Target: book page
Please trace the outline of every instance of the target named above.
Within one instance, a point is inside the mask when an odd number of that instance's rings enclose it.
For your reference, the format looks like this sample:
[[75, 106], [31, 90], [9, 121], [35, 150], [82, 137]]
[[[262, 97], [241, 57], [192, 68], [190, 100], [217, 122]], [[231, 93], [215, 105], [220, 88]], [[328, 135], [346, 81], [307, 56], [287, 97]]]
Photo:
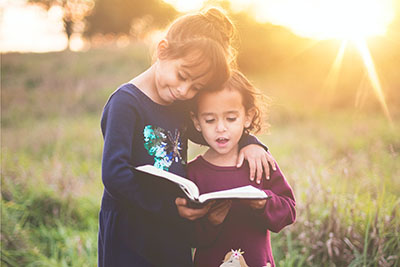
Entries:
[[135, 167], [137, 170], [148, 173], [161, 178], [166, 179], [175, 183], [179, 185], [180, 187], [190, 199], [195, 200], [197, 200], [199, 196], [199, 190], [195, 183], [188, 179], [164, 170], [158, 168], [152, 165], [142, 165], [144, 166]]
[[221, 191], [206, 193], [199, 196], [199, 200], [202, 204], [203, 203], [208, 200], [213, 199], [227, 199], [231, 198], [252, 199], [263, 199], [268, 198], [268, 195], [263, 191], [253, 186], [249, 185], [245, 186]]

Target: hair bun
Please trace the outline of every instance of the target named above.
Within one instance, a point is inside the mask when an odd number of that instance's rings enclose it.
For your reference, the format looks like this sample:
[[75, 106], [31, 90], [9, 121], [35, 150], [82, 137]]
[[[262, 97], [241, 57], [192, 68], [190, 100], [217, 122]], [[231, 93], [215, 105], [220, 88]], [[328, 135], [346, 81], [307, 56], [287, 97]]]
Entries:
[[210, 23], [216, 28], [217, 28], [220, 33], [223, 34], [227, 42], [230, 43], [230, 42], [234, 37], [235, 30], [232, 22], [224, 12], [220, 9], [215, 7], [212, 7], [201, 13], [202, 14], [206, 20]]
[[166, 35], [166, 39], [168, 40], [170, 48], [174, 47], [178, 51], [184, 45], [189, 42], [196, 41], [200, 39], [207, 39], [207, 43], [215, 42], [223, 48], [227, 61], [231, 66], [235, 66], [236, 52], [232, 44], [235, 40], [235, 30], [234, 25], [224, 11], [219, 8], [212, 7], [203, 11], [185, 15], [176, 19], [170, 26]]

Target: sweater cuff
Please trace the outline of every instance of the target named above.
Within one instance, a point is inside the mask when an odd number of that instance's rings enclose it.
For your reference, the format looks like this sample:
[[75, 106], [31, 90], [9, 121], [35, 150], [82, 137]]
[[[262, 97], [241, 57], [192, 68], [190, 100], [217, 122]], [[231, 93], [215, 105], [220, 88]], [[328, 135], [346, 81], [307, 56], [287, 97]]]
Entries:
[[240, 149], [248, 145], [253, 144], [259, 145], [262, 146], [268, 153], [268, 147], [261, 142], [257, 137], [251, 134], [248, 134], [244, 133], [241, 138], [239, 142], [239, 149]]

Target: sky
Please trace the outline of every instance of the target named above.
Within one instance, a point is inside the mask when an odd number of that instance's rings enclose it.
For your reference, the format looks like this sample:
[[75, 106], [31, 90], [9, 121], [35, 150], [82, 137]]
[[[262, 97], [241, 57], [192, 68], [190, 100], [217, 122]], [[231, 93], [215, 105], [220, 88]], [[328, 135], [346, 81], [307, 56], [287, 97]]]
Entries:
[[62, 10], [56, 6], [47, 12], [43, 9], [37, 6], [26, 6], [25, 1], [21, 0], [0, 0], [0, 51], [5, 52], [11, 51], [30, 52], [39, 52], [56, 51], [65, 49], [67, 45], [67, 39], [63, 31], [62, 14]]
[[[394, 0], [230, 0], [233, 11], [240, 11], [245, 10], [255, 18], [258, 22], [265, 22], [287, 27], [296, 34], [305, 37], [316, 39], [328, 39], [332, 38], [343, 39], [355, 37], [361, 38], [386, 34], [387, 27], [393, 20], [395, 15]], [[192, 1], [182, 0], [163, 0], [174, 5], [179, 11], [186, 12], [200, 9], [206, 0], [196, 0]]]
[[[356, 39], [385, 34], [388, 26], [394, 18], [394, 0], [231, 0], [233, 11], [245, 10], [260, 22], [266, 22], [286, 27], [298, 35], [315, 39], [327, 39], [331, 38], [344, 39]], [[14, 51], [27, 52], [43, 52], [64, 50], [67, 46], [67, 38], [63, 32], [62, 11], [61, 7], [53, 7], [48, 12], [37, 6], [27, 6], [25, 0], [0, 0], [0, 52]], [[178, 11], [187, 12], [202, 9], [205, 0], [163, 0], [174, 5]], [[79, 50], [82, 46], [82, 42], [77, 36], [72, 38], [71, 46], [72, 50]]]

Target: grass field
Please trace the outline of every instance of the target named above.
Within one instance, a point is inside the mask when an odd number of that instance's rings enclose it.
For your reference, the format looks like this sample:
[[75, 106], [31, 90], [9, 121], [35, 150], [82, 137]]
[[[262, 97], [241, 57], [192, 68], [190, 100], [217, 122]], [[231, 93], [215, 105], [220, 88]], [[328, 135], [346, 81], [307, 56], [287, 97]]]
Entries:
[[[126, 49], [104, 48], [81, 53], [65, 52], [41, 54], [3, 54], [1, 60], [1, 184], [1, 261], [3, 266], [95, 266], [97, 262], [97, 218], [102, 191], [100, 167], [101, 163], [102, 141], [99, 124], [102, 108], [111, 92], [147, 67], [150, 61], [146, 47], [137, 45]], [[284, 93], [270, 92], [275, 97], [270, 112], [270, 129], [268, 134], [260, 135], [261, 140], [267, 144], [293, 188], [297, 199], [297, 222], [274, 236], [272, 242], [277, 266], [400, 266], [400, 115], [393, 113], [394, 121], [392, 128], [380, 110], [361, 111], [350, 106], [337, 108], [332, 110], [309, 107], [298, 98], [295, 104], [290, 90]], [[189, 153], [192, 159], [201, 149], [191, 145]], [[253, 78], [260, 84], [269, 81]]]

